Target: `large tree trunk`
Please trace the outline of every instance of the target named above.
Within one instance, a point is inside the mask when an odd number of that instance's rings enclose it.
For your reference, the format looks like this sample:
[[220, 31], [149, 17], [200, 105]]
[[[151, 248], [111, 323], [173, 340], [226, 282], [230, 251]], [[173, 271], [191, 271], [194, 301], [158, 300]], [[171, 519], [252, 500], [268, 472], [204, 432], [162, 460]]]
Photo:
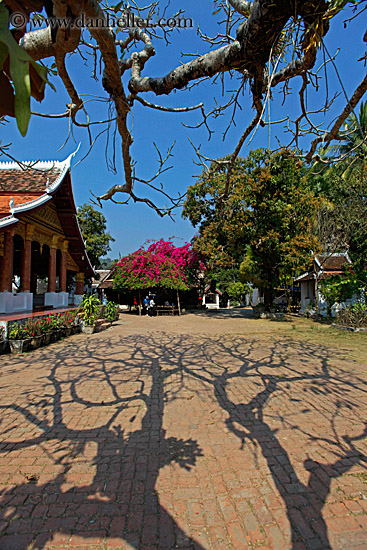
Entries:
[[181, 314], [180, 300], [179, 295], [179, 291], [177, 288], [177, 298], [178, 310], [180, 316]]
[[266, 310], [269, 310], [273, 303], [274, 295], [274, 289], [272, 288], [267, 288], [263, 290], [264, 298], [264, 305]]

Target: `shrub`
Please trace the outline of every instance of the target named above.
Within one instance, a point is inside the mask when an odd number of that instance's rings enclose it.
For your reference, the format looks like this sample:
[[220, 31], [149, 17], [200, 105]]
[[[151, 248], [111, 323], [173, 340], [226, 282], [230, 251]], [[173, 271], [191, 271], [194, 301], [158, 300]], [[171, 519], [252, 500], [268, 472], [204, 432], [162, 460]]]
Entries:
[[356, 303], [349, 307], [340, 311], [337, 317], [337, 322], [342, 326], [356, 328], [367, 327], [367, 305], [362, 303]]
[[105, 312], [104, 315], [106, 319], [112, 322], [114, 320], [118, 305], [111, 301], [108, 301], [105, 307], [104, 312]]
[[95, 294], [89, 296], [84, 294], [81, 309], [84, 316], [85, 323], [88, 325], [94, 325], [98, 316], [101, 306], [101, 304], [97, 296]]

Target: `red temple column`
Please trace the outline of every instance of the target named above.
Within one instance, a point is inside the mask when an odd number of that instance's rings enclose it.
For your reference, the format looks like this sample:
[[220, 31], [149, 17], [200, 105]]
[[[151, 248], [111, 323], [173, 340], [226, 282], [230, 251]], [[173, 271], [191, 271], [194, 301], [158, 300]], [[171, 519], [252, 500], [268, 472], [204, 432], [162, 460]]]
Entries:
[[21, 272], [21, 288], [23, 292], [30, 292], [31, 282], [31, 251], [33, 234], [34, 230], [34, 226], [27, 224], [22, 257]]
[[4, 232], [3, 256], [1, 261], [0, 280], [0, 293], [5, 291], [12, 292], [12, 283], [13, 261], [13, 250], [14, 246], [13, 244], [14, 228]]
[[50, 251], [49, 263], [48, 276], [48, 292], [56, 292], [56, 261], [57, 241], [57, 237], [53, 237], [51, 246]]
[[76, 274], [76, 286], [75, 295], [83, 295], [84, 291], [84, 273], [80, 272]]
[[68, 241], [64, 241], [61, 253], [60, 272], [60, 292], [66, 292], [67, 286], [67, 255]]

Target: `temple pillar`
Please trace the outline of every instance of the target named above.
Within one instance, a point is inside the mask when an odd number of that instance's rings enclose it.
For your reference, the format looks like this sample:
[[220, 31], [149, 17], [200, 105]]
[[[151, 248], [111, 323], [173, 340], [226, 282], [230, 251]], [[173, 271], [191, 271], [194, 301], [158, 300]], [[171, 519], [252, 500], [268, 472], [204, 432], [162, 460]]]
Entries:
[[80, 272], [76, 274], [76, 286], [75, 295], [83, 295], [84, 293], [84, 273]]
[[3, 255], [1, 259], [0, 280], [0, 292], [12, 292], [12, 285], [13, 263], [13, 244], [14, 228], [9, 230], [5, 231], [4, 236], [3, 251]]
[[67, 255], [68, 241], [64, 241], [63, 244], [61, 252], [60, 273], [60, 292], [66, 292], [67, 282]]
[[24, 242], [24, 247], [22, 256], [21, 273], [21, 286], [22, 292], [30, 292], [31, 284], [31, 259], [32, 241], [34, 230], [34, 226], [27, 224]]
[[55, 235], [52, 239], [52, 243], [50, 248], [50, 252], [48, 272], [48, 293], [56, 292], [56, 254], [58, 239]]

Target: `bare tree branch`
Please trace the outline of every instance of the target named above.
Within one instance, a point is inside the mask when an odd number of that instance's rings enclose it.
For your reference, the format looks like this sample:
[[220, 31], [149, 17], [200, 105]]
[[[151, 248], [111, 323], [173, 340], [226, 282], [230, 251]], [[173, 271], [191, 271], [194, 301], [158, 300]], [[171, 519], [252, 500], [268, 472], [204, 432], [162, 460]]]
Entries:
[[198, 104], [194, 106], [180, 107], [175, 108], [173, 107], [167, 107], [155, 104], [153, 104], [138, 96], [133, 96], [133, 100], [137, 100], [139, 102], [143, 105], [147, 107], [161, 111], [177, 113], [179, 113], [191, 111], [199, 109], [203, 107], [203, 103]]
[[[76, 27], [50, 26], [25, 33], [19, 43], [35, 61], [54, 57], [58, 73], [71, 100], [65, 112], [59, 114], [33, 113], [51, 119], [68, 118], [68, 140], [75, 126], [86, 128], [91, 148], [100, 135], [107, 134], [107, 148], [112, 135], [113, 159], [109, 166], [115, 169], [115, 136], [121, 140], [121, 152], [123, 163], [122, 181], [102, 194], [97, 200], [116, 200], [116, 194], [124, 194], [136, 202], [145, 202], [161, 215], [169, 214], [180, 203], [180, 199], [171, 197], [158, 185], [152, 185], [153, 181], [167, 170], [160, 156], [158, 172], [150, 179], [143, 179], [135, 173], [135, 164], [131, 157], [132, 133], [129, 117], [136, 101], [145, 107], [160, 111], [176, 113], [198, 111], [202, 114], [198, 121], [185, 126], [192, 128], [206, 127], [210, 139], [213, 133], [210, 121], [224, 114], [228, 107], [229, 121], [222, 140], [227, 138], [229, 129], [235, 127], [238, 111], [243, 108], [241, 98], [248, 87], [255, 113], [251, 122], [243, 132], [226, 165], [227, 174], [224, 197], [228, 190], [232, 167], [250, 133], [260, 125], [273, 125], [276, 121], [263, 122], [264, 110], [272, 98], [272, 90], [279, 85], [285, 99], [291, 91], [290, 81], [300, 75], [303, 82], [299, 94], [301, 113], [295, 120], [285, 117], [294, 144], [307, 134], [315, 137], [306, 159], [311, 159], [320, 143], [326, 144], [337, 138], [339, 130], [348, 115], [365, 93], [367, 87], [366, 76], [329, 132], [314, 122], [315, 115], [328, 110], [333, 104], [326, 93], [324, 106], [313, 111], [307, 110], [306, 94], [309, 86], [318, 89], [321, 76], [327, 79], [326, 66], [332, 59], [324, 46], [323, 75], [318, 71], [312, 73], [318, 52], [328, 31], [330, 19], [348, 3], [317, 0], [269, 2], [265, 0], [214, 0], [219, 25], [217, 35], [212, 37], [199, 28], [197, 34], [208, 48], [202, 55], [190, 54], [190, 60], [177, 66], [161, 76], [150, 76], [147, 72], [149, 60], [156, 55], [155, 40], [165, 40], [167, 44], [174, 30], [152, 25], [145, 28], [126, 26], [119, 35], [107, 19], [133, 13], [142, 18], [167, 17], [170, 1], [162, 8], [162, 3], [156, 0], [143, 5], [136, 0], [125, 1], [113, 8], [96, 0], [49, 0], [47, 8], [58, 18], [70, 17], [71, 21], [82, 14], [88, 20], [98, 21], [102, 24], [88, 26], [83, 33]], [[92, 122], [87, 113], [85, 96], [77, 91], [73, 77], [66, 68], [66, 54], [77, 51], [85, 62], [92, 60], [92, 76], [95, 80], [102, 74], [102, 85], [107, 97], [94, 99], [108, 104], [108, 115]], [[223, 102], [215, 100], [215, 107], [208, 112], [202, 103], [192, 106], [171, 107], [157, 104], [142, 97], [144, 92], [152, 92], [157, 96], [168, 95], [173, 91], [200, 85], [208, 79], [222, 91]], [[28, 20], [33, 10], [41, 12], [46, 1], [5, 0], [10, 12], [22, 8]], [[142, 198], [133, 187], [141, 183], [168, 200], [168, 206], [161, 209], [149, 198]], [[199, 147], [195, 149], [199, 163], [206, 166], [210, 159], [202, 153]], [[96, 137], [92, 135], [92, 125], [107, 125]], [[79, 111], [84, 111], [86, 118], [80, 122], [76, 120]], [[180, 16], [183, 12], [179, 10], [176, 15]]]
[[350, 99], [341, 113], [335, 122], [331, 130], [323, 135], [317, 138], [312, 142], [310, 150], [305, 158], [307, 162], [311, 162], [313, 154], [315, 153], [317, 147], [321, 142], [323, 145], [323, 147], [327, 146], [332, 140], [336, 138], [340, 129], [342, 125], [360, 100], [361, 98], [367, 90], [367, 73], [362, 82], [358, 86]]

